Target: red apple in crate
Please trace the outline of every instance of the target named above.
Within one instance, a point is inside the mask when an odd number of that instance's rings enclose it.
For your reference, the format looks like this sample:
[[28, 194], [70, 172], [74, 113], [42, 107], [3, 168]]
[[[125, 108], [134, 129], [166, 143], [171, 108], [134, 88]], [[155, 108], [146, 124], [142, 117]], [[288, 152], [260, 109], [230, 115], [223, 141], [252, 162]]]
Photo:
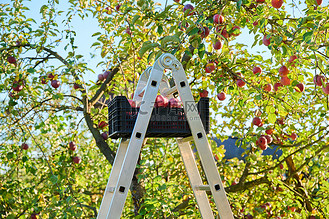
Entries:
[[76, 144], [72, 141], [69, 143], [69, 147], [71, 151], [75, 151], [77, 148]]
[[322, 82], [325, 82], [325, 77], [322, 75], [315, 75], [314, 79], [313, 80], [314, 84], [316, 84], [318, 86], [322, 86]]
[[222, 92], [218, 94], [217, 93], [217, 98], [221, 101], [225, 100], [226, 98], [226, 93]]
[[134, 108], [136, 107], [136, 102], [133, 100], [129, 99], [128, 101], [131, 107]]
[[182, 106], [181, 102], [176, 98], [171, 98], [169, 101], [169, 106], [172, 108], [181, 108]]
[[24, 150], [28, 150], [29, 147], [28, 144], [24, 143], [21, 145], [21, 148]]
[[200, 93], [200, 97], [208, 97], [208, 91], [206, 90], [202, 90]]
[[81, 158], [77, 156], [75, 157], [73, 157], [73, 162], [77, 164], [81, 163]]
[[158, 95], [156, 98], [155, 103], [155, 107], [167, 107], [168, 105], [168, 99], [165, 97], [161, 95]]

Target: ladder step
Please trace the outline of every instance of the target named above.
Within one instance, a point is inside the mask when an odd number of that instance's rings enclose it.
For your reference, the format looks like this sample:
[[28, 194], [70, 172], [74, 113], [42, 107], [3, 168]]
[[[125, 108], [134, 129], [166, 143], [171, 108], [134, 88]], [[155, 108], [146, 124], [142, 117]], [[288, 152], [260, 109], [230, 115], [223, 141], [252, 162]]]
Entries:
[[194, 140], [193, 136], [188, 136], [190, 137], [186, 137], [182, 139], [182, 142], [189, 142], [194, 141]]
[[195, 188], [196, 190], [205, 191], [210, 191], [210, 186], [208, 185], [196, 185]]

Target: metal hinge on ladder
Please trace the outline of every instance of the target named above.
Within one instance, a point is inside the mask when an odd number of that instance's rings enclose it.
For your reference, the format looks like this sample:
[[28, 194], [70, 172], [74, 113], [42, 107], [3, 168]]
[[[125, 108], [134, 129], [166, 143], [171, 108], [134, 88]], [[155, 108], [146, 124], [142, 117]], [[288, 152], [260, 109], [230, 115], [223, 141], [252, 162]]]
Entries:
[[[122, 139], [119, 146], [105, 192], [103, 198], [97, 219], [119, 219], [121, 215], [128, 192], [138, 160], [139, 154], [144, 141], [154, 104], [158, 91], [165, 96], [172, 97], [172, 94], [177, 91], [183, 103], [184, 111], [187, 120], [192, 133], [192, 137], [186, 138], [176, 138], [179, 148], [201, 215], [203, 219], [210, 219], [215, 217], [210, 206], [208, 196], [206, 192], [210, 191], [216, 205], [218, 211], [222, 219], [233, 219], [233, 215], [222, 184], [205, 131], [199, 115], [195, 110], [188, 110], [186, 104], [193, 103], [196, 107], [182, 64], [172, 55], [167, 53], [160, 56], [156, 61], [153, 67], [149, 68], [142, 74], [138, 83], [134, 98], [135, 101], [144, 103], [140, 105], [140, 112], [137, 117], [130, 139]], [[204, 185], [197, 166], [193, 152], [191, 148], [190, 141], [194, 141], [197, 150], [209, 185]], [[170, 89], [168, 82], [163, 74], [165, 69], [171, 70], [176, 86]]]

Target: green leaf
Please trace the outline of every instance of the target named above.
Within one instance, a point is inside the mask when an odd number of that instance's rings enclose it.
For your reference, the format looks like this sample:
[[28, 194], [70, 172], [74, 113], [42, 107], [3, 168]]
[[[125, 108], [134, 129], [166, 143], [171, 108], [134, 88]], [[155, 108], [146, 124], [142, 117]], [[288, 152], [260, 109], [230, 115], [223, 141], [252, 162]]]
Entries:
[[163, 28], [160, 24], [157, 29], [158, 34], [160, 34], [160, 36], [163, 32]]
[[171, 43], [175, 44], [179, 44], [180, 42], [178, 37], [174, 35], [175, 36], [168, 36], [164, 37], [161, 41], [161, 47], [164, 48], [168, 45], [167, 44]]
[[101, 34], [100, 32], [95, 32], [97, 33], [92, 34], [92, 37], [97, 36]]
[[303, 41], [309, 44], [311, 42], [313, 34], [313, 32], [308, 32], [304, 34], [303, 37]]
[[54, 184], [56, 184], [58, 180], [58, 177], [56, 175], [52, 175], [50, 178], [50, 181]]
[[135, 24], [135, 22], [141, 17], [139, 15], [135, 15], [133, 19], [132, 20], [131, 25]]
[[188, 36], [191, 36], [197, 34], [199, 32], [199, 28], [196, 27], [194, 28], [190, 31], [188, 32]]
[[272, 113], [269, 113], [268, 118], [268, 122], [274, 124], [276, 121], [276, 114]]
[[139, 53], [139, 57], [142, 57], [148, 50], [161, 46], [157, 43], [152, 43], [149, 41], [145, 42], [144, 42], [141, 49], [140, 49]]

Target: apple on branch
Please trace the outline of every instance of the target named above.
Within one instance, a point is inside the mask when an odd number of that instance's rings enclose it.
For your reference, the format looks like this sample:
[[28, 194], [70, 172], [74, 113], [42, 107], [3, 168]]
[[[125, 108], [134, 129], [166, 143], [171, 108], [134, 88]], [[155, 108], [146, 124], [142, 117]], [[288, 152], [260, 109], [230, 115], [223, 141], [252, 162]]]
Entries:
[[213, 16], [213, 22], [216, 24], [223, 24], [225, 21], [225, 19], [222, 15], [216, 14]]
[[224, 92], [219, 93], [217, 94], [217, 98], [221, 101], [225, 100], [226, 98], [226, 93]]
[[187, 11], [188, 11], [187, 17], [188, 16], [193, 15], [194, 14], [194, 10], [193, 12], [194, 8], [195, 7], [190, 4], [186, 4], [183, 9], [184, 14], [186, 10]]
[[69, 148], [71, 151], [75, 151], [77, 148], [76, 144], [72, 141], [69, 143]]

